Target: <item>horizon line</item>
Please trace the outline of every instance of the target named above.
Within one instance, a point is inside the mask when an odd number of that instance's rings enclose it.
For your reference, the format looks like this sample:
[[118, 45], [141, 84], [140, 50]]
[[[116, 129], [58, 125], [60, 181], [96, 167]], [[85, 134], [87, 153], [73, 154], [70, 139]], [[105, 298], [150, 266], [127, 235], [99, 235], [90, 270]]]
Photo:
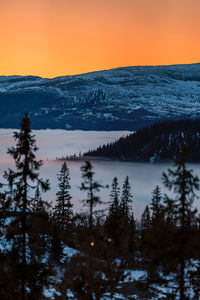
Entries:
[[49, 77], [37, 75], [29, 74], [23, 74], [25, 75], [19, 74], [9, 74], [11, 75], [0, 74], [0, 77], [38, 77], [44, 79], [55, 79], [60, 77], [64, 77], [77, 76], [88, 74], [100, 72], [112, 70], [124, 68], [128, 68], [133, 67], [131, 68], [144, 67], [153, 67], [172, 66], [178, 66], [189, 65], [200, 64], [200, 61], [196, 61], [198, 62], [184, 63], [180, 63], [164, 64], [152, 65], [154, 64], [144, 65], [141, 64], [137, 65], [131, 65], [115, 67], [106, 69], [102, 69], [94, 70], [87, 72], [70, 74], [66, 75], [61, 75]]

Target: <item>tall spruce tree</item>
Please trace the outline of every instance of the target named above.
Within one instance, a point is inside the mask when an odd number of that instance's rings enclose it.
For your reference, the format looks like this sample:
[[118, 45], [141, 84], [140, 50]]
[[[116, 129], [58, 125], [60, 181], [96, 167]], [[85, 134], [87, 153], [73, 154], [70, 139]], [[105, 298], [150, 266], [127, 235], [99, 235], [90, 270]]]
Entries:
[[49, 184], [48, 180], [45, 181], [39, 178], [39, 169], [42, 165], [42, 160], [37, 161], [35, 155], [35, 154], [38, 149], [35, 143], [35, 136], [31, 133], [30, 124], [30, 120], [27, 113], [26, 113], [20, 124], [21, 128], [20, 132], [14, 132], [13, 136], [16, 141], [16, 147], [12, 147], [8, 149], [8, 153], [12, 156], [15, 162], [16, 172], [10, 169], [4, 173], [4, 178], [8, 181], [10, 188], [10, 192], [14, 193], [12, 205], [23, 212], [25, 217], [27, 210], [31, 208], [31, 202], [33, 198], [29, 195], [30, 190], [41, 188], [41, 190], [45, 192], [49, 189]]
[[164, 217], [163, 212], [163, 205], [161, 204], [162, 196], [161, 191], [159, 187], [160, 186], [156, 186], [152, 193], [152, 198], [150, 206], [152, 214], [151, 219], [152, 223], [154, 223], [158, 222]]
[[130, 212], [132, 208], [131, 206], [133, 197], [131, 193], [131, 187], [129, 181], [129, 177], [127, 176], [123, 184], [122, 189], [122, 193], [121, 200], [120, 204], [121, 208], [123, 214], [129, 217], [131, 216], [131, 214]]
[[31, 289], [31, 283], [34, 279], [28, 275], [30, 275], [29, 271], [31, 250], [29, 246], [30, 239], [28, 217], [30, 216], [31, 206], [33, 198], [32, 196], [33, 190], [40, 189], [44, 192], [49, 189], [49, 184], [48, 180], [45, 181], [39, 178], [39, 169], [42, 165], [42, 161], [37, 161], [35, 155], [35, 154], [38, 149], [35, 143], [35, 138], [30, 129], [30, 119], [26, 113], [20, 124], [21, 128], [19, 132], [14, 132], [14, 138], [16, 141], [16, 147], [12, 147], [8, 149], [8, 153], [12, 156], [15, 162], [15, 166], [16, 170], [9, 170], [3, 174], [8, 183], [8, 189], [5, 193], [5, 202], [9, 201], [9, 205], [13, 206], [16, 211], [14, 220], [9, 225], [7, 228], [7, 236], [13, 240], [9, 258], [13, 265], [13, 275], [16, 281], [15, 285], [16, 289], [13, 294], [23, 300], [27, 299], [27, 294], [34, 293]]
[[110, 196], [110, 204], [108, 214], [106, 218], [105, 224], [105, 228], [107, 233], [115, 242], [116, 245], [119, 241], [118, 236], [119, 238], [119, 219], [121, 211], [120, 210], [120, 189], [117, 177], [114, 177], [112, 182]]
[[70, 185], [70, 176], [69, 169], [66, 163], [67, 162], [64, 162], [57, 177], [59, 182], [58, 187], [59, 185], [59, 190], [56, 195], [57, 195], [56, 204], [54, 208], [54, 218], [56, 223], [61, 230], [65, 230], [68, 229], [72, 225], [73, 211], [72, 209], [73, 205], [71, 202], [72, 197], [70, 193], [71, 186]]
[[111, 189], [112, 187], [110, 194], [110, 204], [109, 215], [111, 216], [117, 215], [119, 214], [120, 204], [120, 189], [118, 179], [117, 177], [114, 177], [112, 182]]
[[142, 214], [141, 219], [141, 224], [142, 230], [149, 230], [151, 227], [151, 219], [150, 210], [148, 205], [147, 204]]
[[95, 173], [91, 170], [93, 169], [93, 165], [88, 161], [86, 161], [81, 167], [83, 181], [81, 184], [80, 190], [82, 191], [86, 191], [87, 193], [87, 199], [82, 200], [85, 205], [89, 207], [89, 225], [91, 230], [93, 227], [93, 216], [94, 208], [97, 204], [101, 204], [102, 202], [99, 197], [95, 194], [101, 190], [99, 189], [103, 187], [101, 184], [94, 180], [94, 175]]
[[[190, 259], [191, 255], [191, 217], [194, 217], [196, 214], [196, 209], [193, 209], [193, 204], [194, 200], [197, 196], [195, 191], [198, 191], [200, 187], [200, 182], [198, 176], [193, 175], [193, 171], [187, 168], [186, 164], [186, 160], [188, 155], [188, 148], [183, 145], [180, 155], [179, 159], [176, 160], [175, 165], [175, 170], [169, 169], [168, 172], [163, 174], [163, 181], [166, 187], [173, 192], [175, 196], [173, 208], [174, 210], [173, 214], [177, 225], [176, 240], [177, 267], [175, 281], [178, 287], [178, 293], [180, 299], [188, 299], [190, 294], [190, 289], [187, 282], [190, 282], [191, 274], [192, 260]], [[196, 267], [193, 266], [195, 275]]]
[[124, 251], [124, 254], [129, 254], [130, 258], [130, 262], [133, 263], [135, 258], [136, 242], [136, 227], [135, 222], [132, 205], [133, 199], [133, 197], [131, 191], [131, 186], [129, 182], [129, 178], [127, 175], [122, 186], [122, 191], [120, 205], [120, 223], [121, 227], [120, 232], [122, 239], [122, 243], [126, 240], [128, 241], [123, 244], [126, 244], [127, 250], [128, 251]]
[[126, 252], [128, 247], [127, 225], [128, 219], [126, 215], [123, 212], [122, 208], [120, 204], [120, 189], [118, 179], [117, 177], [114, 177], [112, 182], [110, 196], [110, 204], [108, 214], [105, 221], [105, 229], [107, 236], [111, 239], [112, 243], [109, 245], [113, 247], [113, 252], [115, 256], [122, 256], [125, 250]]

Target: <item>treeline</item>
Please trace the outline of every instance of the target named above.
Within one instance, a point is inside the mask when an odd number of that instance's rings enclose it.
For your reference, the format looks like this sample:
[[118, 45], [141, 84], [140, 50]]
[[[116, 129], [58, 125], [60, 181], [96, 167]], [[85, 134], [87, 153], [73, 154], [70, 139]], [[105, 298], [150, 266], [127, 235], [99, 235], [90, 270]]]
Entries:
[[122, 138], [115, 142], [98, 147], [96, 150], [92, 150], [86, 153], [85, 156], [98, 157], [105, 157], [122, 159], [126, 160], [127, 159], [138, 161], [152, 161], [173, 160], [177, 158], [180, 152], [182, 145], [183, 144], [187, 145], [190, 150], [187, 160], [190, 162], [200, 162], [200, 119], [193, 120], [185, 119], [187, 120], [167, 121], [157, 123], [139, 130], [134, 133]]
[[[15, 161], [15, 169], [6, 171], [4, 177], [6, 184], [2, 185], [0, 197], [0, 299], [76, 299], [80, 300], [111, 299], [118, 299], [120, 293], [126, 299], [192, 299], [200, 299], [200, 217], [197, 209], [193, 209], [193, 202], [200, 187], [200, 181], [186, 165], [187, 147], [182, 148], [173, 168], [163, 175], [163, 184], [173, 192], [173, 198], [163, 195], [158, 186], [153, 189], [151, 202], [143, 212], [140, 223], [136, 222], [134, 216], [134, 200], [128, 176], [120, 189], [117, 176], [113, 180], [110, 192], [110, 199], [107, 210], [96, 210], [95, 207], [103, 202], [99, 195], [102, 188], [107, 188], [95, 180], [95, 174], [91, 162], [87, 161], [81, 166], [82, 180], [80, 187], [83, 193], [83, 204], [87, 208], [85, 213], [74, 213], [73, 208], [73, 200], [71, 195], [70, 176], [69, 169], [66, 163], [63, 164], [57, 176], [59, 184], [54, 207], [43, 200], [41, 192], [49, 190], [49, 181], [39, 178], [39, 169], [43, 162], [36, 160], [35, 154], [37, 150], [34, 137], [31, 132], [29, 119], [26, 114], [21, 123], [21, 131], [14, 133], [16, 147], [11, 147], [8, 151]], [[130, 272], [138, 270], [143, 276], [135, 281], [133, 276], [129, 278]], [[71, 251], [69, 247], [76, 249]]]

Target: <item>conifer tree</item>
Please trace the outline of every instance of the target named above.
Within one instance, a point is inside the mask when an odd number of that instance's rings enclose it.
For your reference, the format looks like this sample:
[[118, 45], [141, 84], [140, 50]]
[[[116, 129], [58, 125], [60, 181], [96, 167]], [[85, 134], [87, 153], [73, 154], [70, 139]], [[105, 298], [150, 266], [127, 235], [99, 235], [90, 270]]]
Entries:
[[[12, 192], [15, 195], [12, 204], [23, 212], [25, 217], [27, 210], [31, 208], [31, 204], [32, 198], [29, 194], [30, 190], [41, 188], [42, 191], [47, 191], [49, 188], [49, 184], [48, 180], [45, 181], [39, 178], [39, 169], [42, 165], [42, 161], [36, 161], [35, 153], [38, 149], [35, 143], [35, 137], [31, 132], [30, 125], [30, 121], [27, 112], [21, 122], [21, 128], [20, 132], [14, 132], [14, 136], [13, 136], [16, 141], [16, 147], [12, 147], [8, 149], [8, 153], [13, 157], [17, 171], [16, 172], [10, 169], [4, 173], [4, 177], [8, 182], [10, 186]], [[37, 183], [34, 185], [32, 184]]]
[[141, 219], [141, 224], [142, 230], [149, 230], [151, 227], [151, 221], [150, 210], [148, 205], [147, 204], [142, 214]]
[[[119, 229], [122, 243], [127, 244], [127, 253], [124, 250], [124, 254], [129, 254], [131, 259], [130, 258], [130, 262], [134, 263], [133, 262], [135, 258], [136, 238], [136, 228], [134, 216], [132, 209], [132, 201], [133, 197], [131, 191], [131, 187], [129, 182], [129, 178], [127, 175], [126, 177], [122, 187], [122, 192], [120, 204], [120, 216], [118, 222], [120, 222], [120, 227]], [[127, 242], [124, 241], [127, 240]]]
[[119, 231], [118, 233], [119, 226], [120, 208], [120, 203], [119, 199], [120, 195], [120, 190], [118, 181], [117, 177], [114, 177], [112, 182], [110, 196], [110, 205], [107, 217], [106, 218], [105, 224], [105, 228], [108, 234], [115, 240], [116, 240], [115, 243], [118, 243]]
[[153, 224], [154, 223], [159, 222], [164, 217], [163, 214], [163, 205], [161, 203], [162, 198], [161, 191], [159, 187], [160, 186], [156, 186], [152, 193], [152, 198], [150, 206], [152, 214], [151, 219]]
[[149, 235], [151, 228], [151, 219], [150, 210], [148, 205], [147, 204], [142, 214], [141, 219], [141, 227], [140, 231], [141, 235], [140, 244], [141, 251], [143, 258], [144, 262], [149, 253], [149, 248], [148, 250], [149, 244]]
[[[192, 170], [187, 169], [186, 164], [186, 158], [188, 153], [188, 149], [184, 147], [180, 153], [180, 157], [175, 163], [175, 170], [168, 169], [168, 174], [164, 173], [163, 176], [163, 182], [167, 188], [175, 193], [176, 197], [173, 202], [172, 210], [173, 209], [177, 224], [181, 225], [180, 226], [181, 230], [186, 230], [184, 229], [190, 228], [190, 224], [189, 220], [190, 220], [192, 214], [194, 215], [196, 214], [196, 210], [192, 208], [194, 200], [197, 196], [195, 191], [199, 190], [199, 180], [198, 176], [194, 176]], [[166, 196], [166, 203], [168, 198]]]
[[189, 291], [188, 290], [188, 283], [189, 281], [188, 270], [192, 265], [192, 261], [189, 259], [191, 251], [191, 217], [196, 215], [196, 210], [192, 208], [193, 203], [195, 198], [197, 197], [196, 192], [200, 187], [200, 182], [198, 176], [193, 176], [193, 171], [187, 168], [186, 164], [186, 160], [188, 153], [188, 148], [185, 146], [183, 146], [180, 154], [180, 158], [175, 161], [175, 170], [169, 169], [168, 174], [164, 173], [163, 176], [163, 181], [166, 187], [173, 191], [175, 195], [174, 204], [173, 206], [174, 210], [173, 214], [174, 214], [178, 230], [178, 233], [176, 233], [176, 253], [177, 265], [176, 276], [175, 281], [178, 287], [179, 295], [180, 299], [187, 299]]
[[83, 181], [81, 184], [80, 190], [88, 192], [87, 193], [87, 199], [82, 200], [85, 205], [88, 206], [89, 206], [89, 225], [91, 230], [93, 227], [93, 216], [94, 208], [97, 204], [101, 204], [102, 202], [99, 197], [95, 194], [100, 191], [100, 188], [104, 187], [96, 181], [94, 179], [94, 174], [96, 174], [92, 171], [93, 167], [91, 163], [92, 162], [86, 161], [81, 167]]
[[117, 177], [114, 177], [112, 183], [110, 197], [110, 205], [108, 214], [105, 221], [105, 230], [107, 234], [112, 241], [113, 252], [117, 256], [122, 256], [126, 255], [129, 250], [129, 240], [133, 245], [132, 240], [132, 230], [130, 222], [131, 218], [128, 214], [129, 208], [128, 209], [127, 195], [130, 196], [129, 191], [124, 192], [123, 196], [124, 196], [122, 204], [120, 201], [120, 189]]
[[165, 194], [163, 198], [163, 206], [165, 218], [168, 223], [172, 223], [176, 224], [175, 207], [174, 199], [172, 199], [167, 195]]
[[16, 141], [16, 147], [12, 147], [8, 149], [8, 153], [14, 158], [16, 171], [10, 169], [4, 173], [4, 177], [7, 181], [9, 190], [5, 193], [6, 195], [5, 200], [17, 210], [15, 219], [7, 229], [7, 235], [13, 239], [10, 257], [14, 257], [14, 261], [12, 260], [14, 270], [13, 273], [16, 281], [19, 285], [16, 292], [20, 299], [25, 300], [27, 297], [28, 290], [30, 291], [30, 285], [33, 278], [30, 278], [28, 270], [30, 265], [30, 261], [29, 257], [31, 252], [29, 245], [30, 240], [30, 236], [28, 236], [29, 228], [28, 217], [30, 213], [33, 198], [31, 195], [33, 190], [40, 189], [44, 192], [49, 189], [49, 182], [39, 178], [39, 169], [42, 165], [42, 161], [36, 161], [35, 153], [38, 149], [35, 143], [35, 138], [30, 129], [30, 119], [26, 113], [20, 124], [21, 128], [19, 132], [14, 132], [14, 138]]
[[71, 186], [70, 185], [70, 178], [69, 169], [66, 163], [67, 162], [64, 162], [57, 177], [59, 182], [58, 187], [59, 185], [59, 190], [56, 195], [57, 195], [56, 204], [54, 210], [54, 218], [56, 222], [56, 223], [61, 230], [65, 230], [71, 226], [72, 219], [73, 217], [73, 213], [72, 209], [73, 205], [71, 202], [72, 197], [70, 193]]
[[131, 214], [130, 213], [132, 201], [133, 195], [132, 197], [131, 191], [131, 187], [129, 181], [129, 177], [127, 176], [123, 184], [122, 189], [121, 204], [120, 202], [121, 209], [123, 214], [129, 217], [130, 217]]
[[38, 186], [37, 187], [35, 191], [35, 197], [32, 199], [31, 204], [31, 211], [37, 213], [48, 213], [51, 206], [51, 204], [46, 201], [45, 202], [42, 198], [41, 192]]
[[133, 212], [132, 213], [129, 219], [129, 240], [128, 244], [129, 244], [128, 246], [132, 262], [133, 263], [135, 259], [136, 244], [137, 239], [136, 228], [136, 224]]
[[114, 177], [113, 180], [111, 187], [110, 200], [110, 204], [109, 215], [111, 216], [117, 215], [119, 214], [120, 204], [120, 198], [119, 200], [120, 193], [120, 189], [117, 177]]

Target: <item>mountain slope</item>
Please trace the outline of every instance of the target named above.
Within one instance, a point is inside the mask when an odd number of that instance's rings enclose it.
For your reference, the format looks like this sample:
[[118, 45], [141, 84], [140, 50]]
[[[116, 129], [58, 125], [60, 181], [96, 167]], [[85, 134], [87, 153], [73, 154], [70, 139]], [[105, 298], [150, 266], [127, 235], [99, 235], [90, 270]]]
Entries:
[[116, 158], [125, 160], [129, 159], [139, 161], [152, 161], [173, 160], [178, 157], [183, 143], [189, 147], [189, 152], [188, 161], [193, 162], [200, 162], [200, 119], [195, 120], [165, 121], [161, 123], [156, 123], [148, 127], [141, 129], [134, 133], [122, 138], [115, 142], [110, 144], [101, 146], [96, 150], [90, 151], [84, 155], [89, 156], [105, 157]]
[[190, 117], [195, 118], [200, 116], [200, 64], [192, 64], [190, 65], [184, 65], [137, 67], [127, 67], [72, 76], [67, 76], [48, 79], [31, 76], [0, 76], [0, 102], [1, 106], [0, 117], [0, 127], [15, 127], [20, 120], [25, 110], [30, 112], [32, 123], [34, 128], [47, 128], [86, 129], [95, 129], [99, 130], [104, 129], [127, 129], [134, 130], [157, 121], [167, 119], [176, 119]]

